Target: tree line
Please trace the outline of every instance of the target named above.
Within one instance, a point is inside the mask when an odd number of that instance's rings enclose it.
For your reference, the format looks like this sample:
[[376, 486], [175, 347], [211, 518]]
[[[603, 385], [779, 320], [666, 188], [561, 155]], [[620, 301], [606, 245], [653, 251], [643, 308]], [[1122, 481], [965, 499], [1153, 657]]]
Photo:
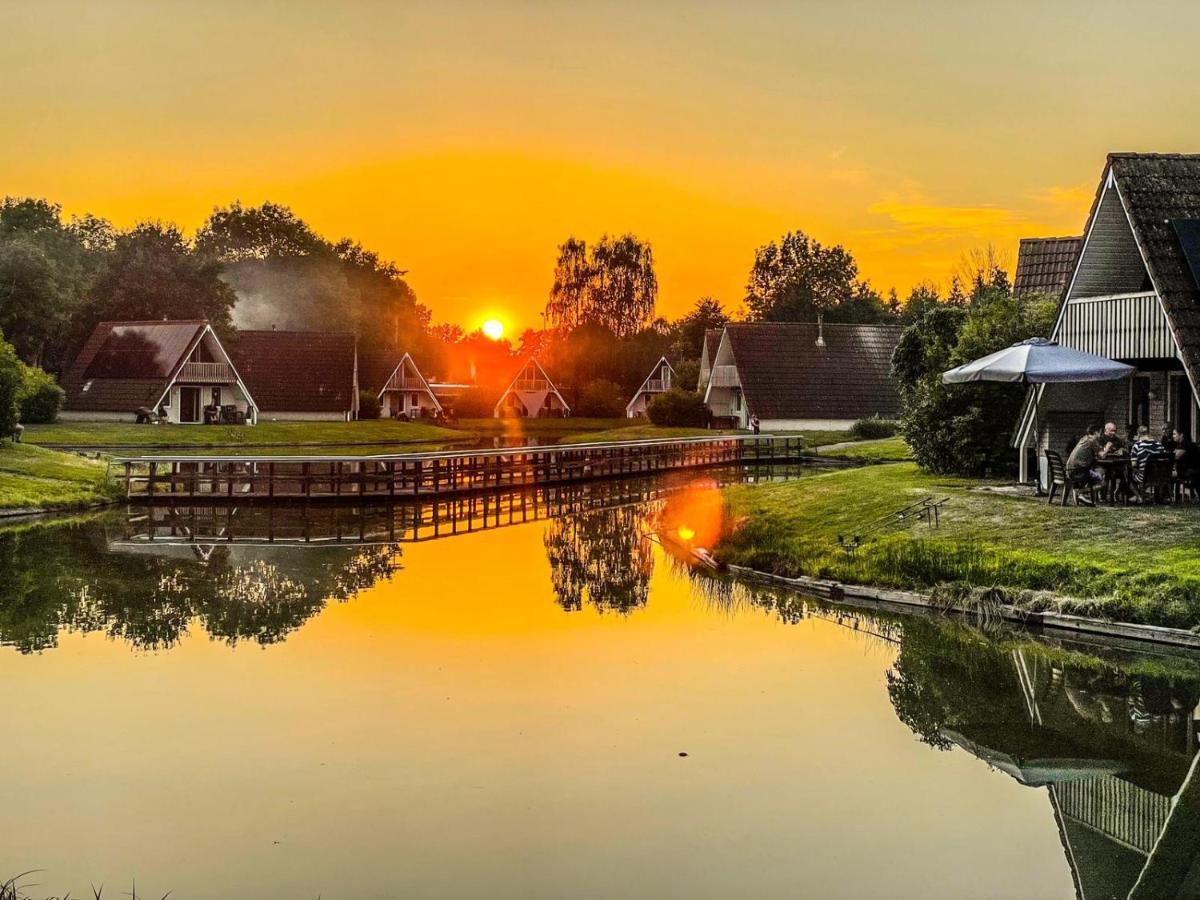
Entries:
[[465, 414], [486, 414], [512, 374], [516, 359], [537, 354], [579, 415], [617, 416], [660, 356], [671, 360], [683, 390], [695, 390], [704, 332], [740, 317], [752, 322], [813, 321], [872, 323], [917, 321], [927, 308], [968, 305], [973, 287], [956, 277], [945, 297], [930, 285], [918, 286], [902, 301], [893, 290], [885, 298], [861, 277], [854, 255], [840, 245], [825, 246], [797, 229], [757, 249], [751, 263], [741, 310], [735, 315], [710, 295], [697, 299], [689, 311], [672, 322], [657, 315], [659, 289], [652, 247], [635, 234], [605, 235], [590, 243], [572, 235], [559, 246], [540, 329], [528, 329], [514, 340], [494, 341], [450, 323], [437, 324], [405, 279], [406, 270], [351, 238], [325, 239], [286, 206], [269, 202], [249, 208], [237, 202], [215, 209], [190, 239], [175, 224], [148, 220], [123, 231], [93, 214], [65, 218], [60, 207], [46, 199], [9, 197], [0, 202], [0, 331], [25, 369], [21, 383], [64, 371], [99, 321], [206, 318], [226, 341], [234, 341], [239, 328], [354, 331], [363, 347], [379, 345], [410, 352], [427, 376], [479, 385], [464, 400]]

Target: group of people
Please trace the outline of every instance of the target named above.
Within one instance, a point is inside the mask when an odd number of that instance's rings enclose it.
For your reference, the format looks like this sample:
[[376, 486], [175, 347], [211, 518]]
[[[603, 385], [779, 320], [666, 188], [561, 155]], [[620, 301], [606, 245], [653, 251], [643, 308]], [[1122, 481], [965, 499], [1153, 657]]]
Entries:
[[[1111, 495], [1120, 489], [1128, 490], [1130, 485], [1124, 483], [1127, 471], [1137, 488], [1144, 483], [1149, 462], [1154, 459], [1172, 460], [1174, 474], [1179, 481], [1190, 484], [1200, 479], [1200, 449], [1187, 433], [1167, 422], [1158, 438], [1154, 438], [1146, 425], [1128, 427], [1124, 439], [1120, 436], [1114, 423], [1108, 422], [1103, 429], [1095, 425], [1089, 427], [1086, 434], [1072, 445], [1066, 465], [1067, 475], [1075, 488], [1089, 488], [1103, 485]], [[1104, 460], [1128, 460], [1129, 466], [1104, 466]], [[1082, 502], [1091, 502], [1085, 495], [1078, 494]]]

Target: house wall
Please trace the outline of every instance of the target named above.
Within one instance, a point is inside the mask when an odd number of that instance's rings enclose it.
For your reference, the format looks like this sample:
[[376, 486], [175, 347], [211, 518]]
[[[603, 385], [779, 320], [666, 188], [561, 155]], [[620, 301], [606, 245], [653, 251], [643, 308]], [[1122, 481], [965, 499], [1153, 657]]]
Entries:
[[760, 427], [762, 431], [774, 432], [800, 430], [818, 430], [849, 431], [856, 421], [852, 419], [769, 419], [760, 421]]
[[[507, 391], [498, 403], [494, 413], [494, 417], [503, 417], [507, 415], [515, 415], [534, 418], [545, 414], [546, 410], [560, 414], [567, 414], [567, 408], [552, 391]], [[524, 409], [524, 413], [513, 411], [512, 398], [518, 398]]]
[[740, 427], [746, 427], [748, 416], [745, 400], [741, 393], [741, 387], [725, 387], [709, 386], [707, 394], [707, 406], [714, 417], [724, 418], [731, 417], [737, 419]]
[[132, 411], [120, 412], [96, 411], [81, 411], [65, 409], [59, 413], [59, 421], [72, 422], [117, 422], [132, 423], [135, 419], [135, 415]]
[[240, 409], [247, 412], [249, 418], [253, 411], [245, 395], [236, 385], [218, 385], [208, 384], [188, 385], [173, 384], [169, 390], [165, 401], [166, 407], [167, 421], [174, 424], [179, 424], [181, 411], [180, 392], [180, 387], [197, 387], [200, 391], [201, 423], [203, 419], [203, 408], [211, 403], [212, 392], [215, 388], [220, 391], [220, 399], [218, 405], [235, 405]]
[[[382, 416], [389, 418], [395, 415], [404, 414], [411, 416], [420, 415], [422, 410], [426, 410], [430, 416], [439, 408], [431, 396], [426, 391], [398, 390], [387, 390], [381, 396]], [[416, 399], [413, 403], [414, 394]]]
[[349, 421], [353, 414], [349, 411], [339, 412], [316, 412], [306, 411], [302, 412], [286, 411], [259, 411], [259, 421], [283, 422], [293, 421], [297, 422], [312, 421]]

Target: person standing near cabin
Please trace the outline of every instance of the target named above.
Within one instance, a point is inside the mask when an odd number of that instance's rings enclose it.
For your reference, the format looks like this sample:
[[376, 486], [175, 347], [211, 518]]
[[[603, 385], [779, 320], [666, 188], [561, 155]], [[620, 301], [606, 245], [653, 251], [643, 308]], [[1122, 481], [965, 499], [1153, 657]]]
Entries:
[[760, 435], [760, 420], [756, 414], [751, 416], [750, 423], [752, 430], [754, 435]]

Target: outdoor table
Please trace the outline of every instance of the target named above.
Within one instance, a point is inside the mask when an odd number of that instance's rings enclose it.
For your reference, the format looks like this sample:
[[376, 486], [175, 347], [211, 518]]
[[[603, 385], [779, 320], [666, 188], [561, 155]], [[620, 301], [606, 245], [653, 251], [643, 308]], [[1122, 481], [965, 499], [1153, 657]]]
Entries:
[[1128, 503], [1131, 486], [1132, 473], [1130, 456], [1126, 453], [1122, 454], [1096, 458], [1096, 465], [1104, 475], [1103, 494], [1110, 503], [1116, 503], [1118, 489], [1121, 493], [1124, 502]]

